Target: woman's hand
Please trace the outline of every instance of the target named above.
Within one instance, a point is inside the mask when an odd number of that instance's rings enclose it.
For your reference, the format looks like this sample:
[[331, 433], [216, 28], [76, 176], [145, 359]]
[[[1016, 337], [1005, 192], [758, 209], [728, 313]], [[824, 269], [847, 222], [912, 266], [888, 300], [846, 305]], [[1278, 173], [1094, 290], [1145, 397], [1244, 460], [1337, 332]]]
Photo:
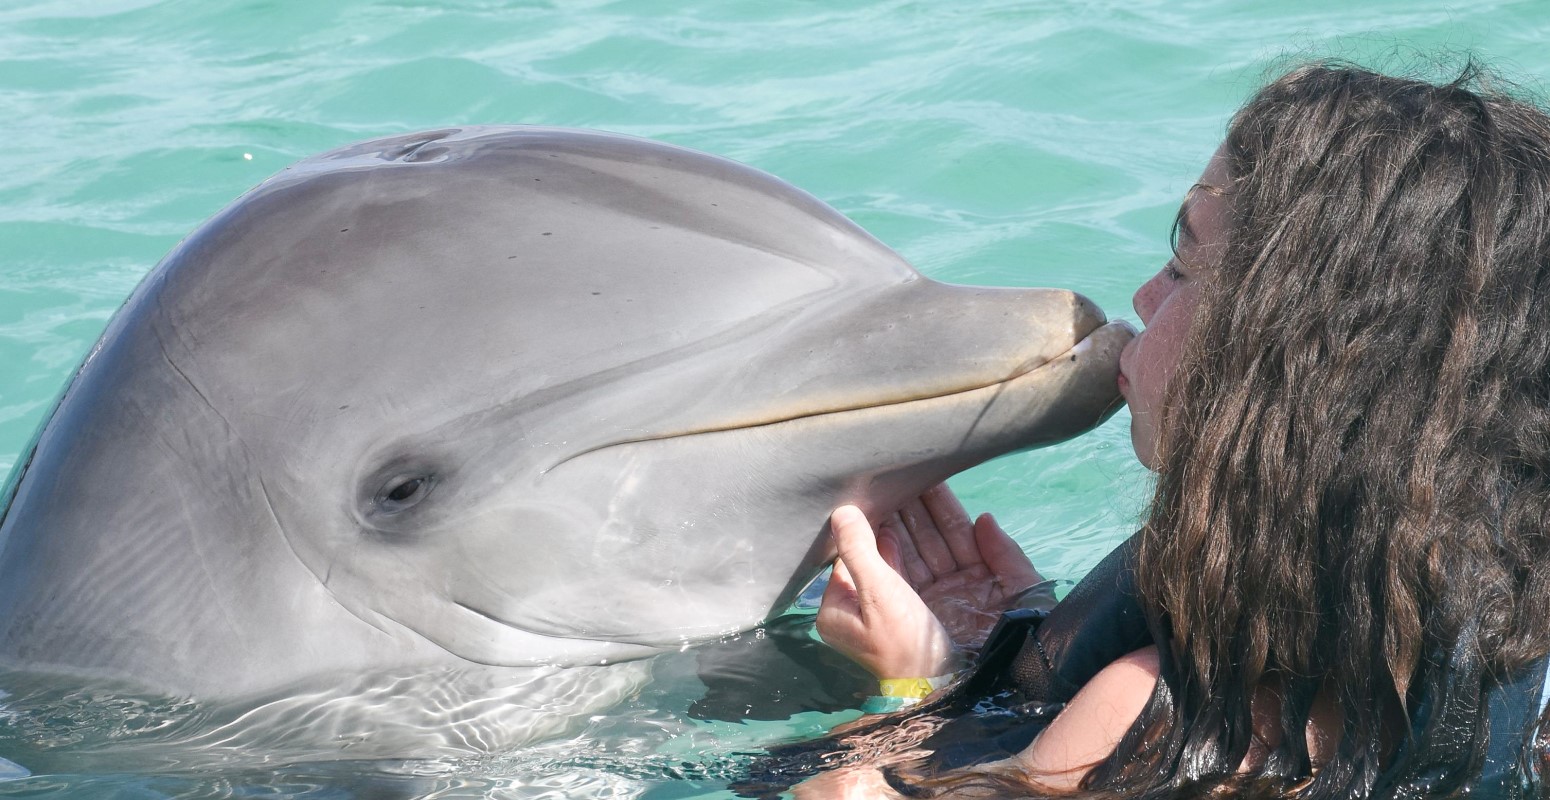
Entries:
[[888, 530], [876, 536], [866, 518], [855, 505], [838, 507], [831, 516], [831, 528], [839, 553], [815, 623], [824, 641], [880, 679], [933, 677], [951, 672], [953, 649], [950, 635], [903, 576], [898, 541]]
[[839, 555], [818, 616], [817, 627], [825, 641], [880, 678], [934, 677], [952, 672], [954, 647], [979, 647], [1000, 613], [1025, 589], [1043, 580], [1021, 549], [987, 514], [972, 524], [961, 505], [944, 484], [933, 488], [892, 516], [875, 536], [865, 517], [853, 506], [840, 507], [830, 519]]
[[1018, 544], [1005, 533], [990, 514], [982, 514], [973, 523], [962, 505], [945, 483], [932, 488], [897, 512], [892, 520], [883, 524], [885, 531], [900, 526], [908, 535], [896, 537], [902, 552], [903, 574], [947, 630], [957, 648], [980, 648], [1002, 612], [1011, 607], [1021, 593], [1044, 580]]

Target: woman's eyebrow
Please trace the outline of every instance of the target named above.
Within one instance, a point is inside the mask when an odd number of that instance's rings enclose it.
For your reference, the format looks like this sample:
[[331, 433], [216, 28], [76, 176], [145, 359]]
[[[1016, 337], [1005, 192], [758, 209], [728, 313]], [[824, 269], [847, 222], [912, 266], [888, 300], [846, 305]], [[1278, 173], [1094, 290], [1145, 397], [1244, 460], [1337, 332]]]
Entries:
[[1187, 239], [1192, 242], [1198, 241], [1189, 220], [1189, 206], [1186, 205], [1181, 207], [1176, 218], [1176, 222], [1180, 240]]
[[1198, 201], [1197, 192], [1202, 192], [1217, 196], [1222, 195], [1222, 190], [1218, 187], [1202, 183], [1196, 183], [1189, 188], [1176, 216], [1176, 225], [1181, 238], [1186, 237], [1193, 242], [1199, 242], [1190, 222], [1190, 216]]

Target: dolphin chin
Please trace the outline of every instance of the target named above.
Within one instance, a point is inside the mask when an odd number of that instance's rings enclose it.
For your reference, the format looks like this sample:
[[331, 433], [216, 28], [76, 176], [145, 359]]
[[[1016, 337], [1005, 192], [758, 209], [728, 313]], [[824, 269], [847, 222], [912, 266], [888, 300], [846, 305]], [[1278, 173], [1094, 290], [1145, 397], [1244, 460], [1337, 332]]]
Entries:
[[749, 628], [777, 612], [828, 558], [827, 513], [847, 501], [879, 515], [953, 473], [1003, 453], [1065, 440], [1099, 424], [1118, 407], [1118, 354], [1131, 331], [1068, 290], [953, 286], [924, 278], [893, 252], [818, 200], [764, 173], [724, 159], [634, 137], [546, 127], [454, 128], [364, 142], [307, 159], [263, 183], [193, 232], [150, 273], [109, 324], [14, 476], [14, 494], [0, 521], [0, 663], [107, 675], [183, 695], [247, 696], [327, 675], [590, 663], [631, 658]]

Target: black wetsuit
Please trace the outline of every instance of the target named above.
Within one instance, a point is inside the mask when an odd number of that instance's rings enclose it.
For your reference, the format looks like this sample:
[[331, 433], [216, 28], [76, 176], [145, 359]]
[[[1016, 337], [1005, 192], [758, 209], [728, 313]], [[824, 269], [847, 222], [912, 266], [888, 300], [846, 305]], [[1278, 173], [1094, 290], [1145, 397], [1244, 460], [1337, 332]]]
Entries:
[[[961, 685], [960, 691], [979, 697], [996, 696], [1009, 705], [1039, 702], [1059, 704], [1067, 703], [1080, 687], [1118, 657], [1155, 642], [1136, 596], [1133, 565], [1134, 537], [1109, 554], [1070, 594], [1047, 615], [1023, 611], [1008, 612], [988, 641], [975, 673]], [[1471, 798], [1537, 798], [1550, 791], [1533, 771], [1533, 760], [1527, 757], [1547, 694], [1546, 681], [1550, 659], [1539, 659], [1488, 692], [1489, 743], [1482, 773], [1468, 792]], [[986, 741], [953, 734], [951, 722], [937, 735], [936, 766], [943, 768], [963, 766], [1009, 755], [1027, 747], [1044, 726], [1031, 725], [1003, 732]], [[1418, 721], [1426, 717], [1423, 707], [1415, 715]]]
[[[1109, 554], [1048, 614], [1019, 609], [1005, 614], [982, 651], [974, 672], [947, 693], [915, 708], [821, 741], [771, 747], [770, 757], [755, 766], [748, 781], [733, 786], [745, 797], [767, 797], [814, 773], [845, 763], [844, 751], [861, 749], [849, 744], [871, 732], [923, 715], [947, 718], [920, 746], [931, 753], [923, 771], [930, 774], [1002, 758], [1023, 751], [1085, 683], [1118, 657], [1154, 643], [1166, 634], [1150, 630], [1135, 590], [1133, 565], [1136, 541], [1133, 537]], [[1539, 797], [1544, 790], [1525, 756], [1542, 706], [1546, 664], [1543, 660], [1527, 668], [1489, 693], [1490, 744], [1480, 777], [1470, 789], [1469, 797], [1514, 800]], [[1447, 775], [1422, 776], [1402, 796], [1424, 796], [1427, 783], [1448, 784]], [[1414, 714], [1418, 720], [1427, 716], [1423, 707]]]

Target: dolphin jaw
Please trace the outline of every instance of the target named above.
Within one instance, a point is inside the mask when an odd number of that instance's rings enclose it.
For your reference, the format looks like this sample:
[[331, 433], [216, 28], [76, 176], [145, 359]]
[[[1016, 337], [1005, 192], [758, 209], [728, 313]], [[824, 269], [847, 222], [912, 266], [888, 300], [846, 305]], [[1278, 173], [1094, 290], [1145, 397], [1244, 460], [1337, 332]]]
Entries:
[[[649, 657], [677, 648], [672, 644], [657, 644], [632, 641], [579, 631], [572, 635], [558, 635], [530, 630], [500, 616], [460, 601], [452, 601], [455, 607], [466, 614], [483, 633], [476, 642], [450, 641], [422, 631], [421, 635], [455, 656], [474, 663], [499, 667], [603, 665]], [[541, 640], [550, 644], [548, 648], [533, 648], [534, 640]]]
[[[1122, 403], [1115, 380], [1119, 351], [1134, 334], [1128, 323], [1116, 322], [1099, 325], [1060, 354], [1003, 379], [946, 393], [780, 418], [749, 425], [717, 425], [670, 435], [632, 438], [588, 449], [559, 461], [556, 466], [613, 448], [688, 439], [705, 434], [741, 435], [789, 424], [858, 429], [886, 441], [904, 419], [940, 419], [942, 428], [926, 462], [917, 463], [907, 447], [881, 472], [858, 469], [858, 481], [843, 481], [815, 491], [815, 502], [803, 518], [813, 533], [800, 544], [807, 554], [791, 560], [793, 572], [765, 598], [770, 603], [751, 615], [719, 613], [702, 618], [700, 625], [679, 627], [657, 623], [625, 629], [597, 617], [569, 632], [543, 625], [515, 624], [509, 617], [464, 605], [464, 610], [523, 634], [573, 641], [579, 651], [592, 646], [602, 652], [611, 646], [644, 648], [639, 652], [660, 652], [746, 630], [779, 613], [832, 557], [832, 549], [821, 534], [828, 509], [845, 502], [855, 502], [870, 514], [907, 500], [906, 486], [927, 485], [1002, 452], [1066, 439], [1103, 421]], [[1075, 403], [1058, 402], [1031, 412], [1025, 400], [1047, 382], [1071, 387], [1056, 394], [1075, 399]], [[1011, 431], [1018, 426], [1005, 420], [1028, 414], [1029, 424], [1013, 433], [1021, 444], [1007, 448], [1005, 436], [991, 431]], [[795, 428], [788, 434], [805, 440], [828, 439], [828, 435]], [[591, 468], [612, 475], [613, 463], [605, 460]], [[980, 428], [987, 412], [1002, 420]], [[836, 474], [848, 474], [848, 466], [831, 465]], [[628, 458], [628, 451], [613, 451], [618, 458]]]
[[[456, 650], [439, 642], [441, 646], [466, 659], [492, 666], [567, 666], [585, 663], [602, 664], [637, 659], [733, 636], [757, 626], [757, 621], [749, 624], [707, 626], [701, 631], [676, 630], [632, 633], [628, 636], [582, 630], [566, 635], [538, 631], [525, 627], [499, 615], [460, 601], [453, 601], [455, 606], [485, 623], [492, 624], [520, 635], [520, 645], [511, 649], [511, 655], [499, 652], [471, 655], [460, 648]], [[539, 660], [528, 657], [530, 637], [573, 643], [570, 654], [558, 657], [552, 652]]]

